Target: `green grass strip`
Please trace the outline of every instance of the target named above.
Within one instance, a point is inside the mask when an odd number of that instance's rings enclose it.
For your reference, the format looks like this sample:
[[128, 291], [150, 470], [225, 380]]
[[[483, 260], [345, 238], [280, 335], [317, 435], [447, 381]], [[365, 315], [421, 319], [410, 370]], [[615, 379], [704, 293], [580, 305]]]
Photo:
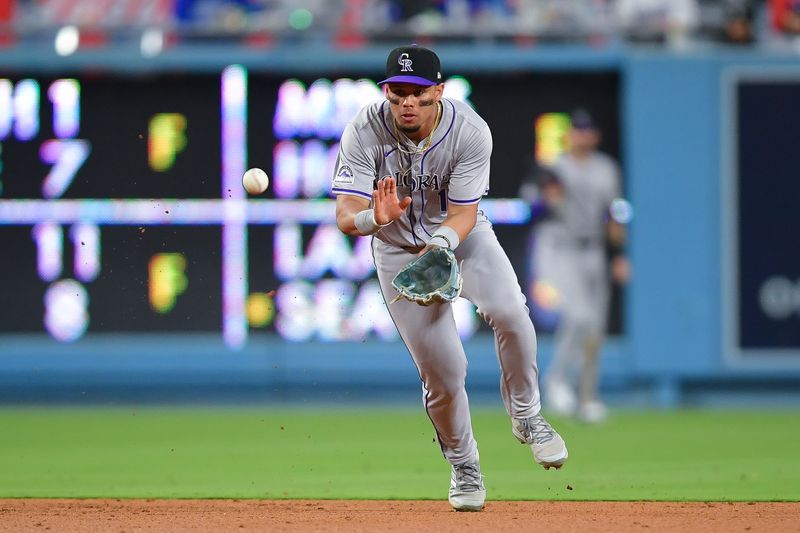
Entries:
[[[320, 409], [315, 411], [283, 408], [127, 408], [107, 409], [0, 409], [0, 497], [214, 498], [433, 499], [446, 499], [450, 471], [433, 439], [434, 433], [423, 409]], [[518, 443], [511, 435], [508, 419], [501, 410], [474, 410], [473, 419], [489, 499], [729, 501], [800, 500], [800, 417], [796, 411], [760, 412], [713, 411], [619, 412], [603, 425], [590, 426], [552, 416], [551, 420], [567, 441], [571, 458], [561, 471], [545, 471], [533, 462], [528, 448]]]

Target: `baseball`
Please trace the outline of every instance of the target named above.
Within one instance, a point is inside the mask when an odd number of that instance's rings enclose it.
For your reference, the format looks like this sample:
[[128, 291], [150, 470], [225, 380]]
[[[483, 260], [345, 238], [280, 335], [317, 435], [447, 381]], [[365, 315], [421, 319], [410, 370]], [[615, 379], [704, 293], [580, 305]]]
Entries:
[[242, 179], [243, 185], [246, 191], [251, 194], [261, 194], [266, 190], [269, 184], [269, 177], [261, 168], [251, 168], [245, 172]]

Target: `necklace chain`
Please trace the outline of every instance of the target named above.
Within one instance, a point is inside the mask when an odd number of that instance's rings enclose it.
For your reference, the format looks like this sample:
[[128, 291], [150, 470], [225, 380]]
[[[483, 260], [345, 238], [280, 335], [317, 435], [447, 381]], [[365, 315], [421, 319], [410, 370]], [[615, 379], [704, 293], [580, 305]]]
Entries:
[[422, 146], [413, 145], [410, 147], [405, 147], [401, 141], [401, 134], [398, 129], [396, 120], [393, 118], [393, 123], [397, 144], [397, 149], [402, 152], [410, 155], [421, 154], [428, 150], [430, 148], [434, 134], [440, 122], [442, 114], [442, 107], [441, 102], [437, 102], [437, 116], [430, 134], [426, 138]]

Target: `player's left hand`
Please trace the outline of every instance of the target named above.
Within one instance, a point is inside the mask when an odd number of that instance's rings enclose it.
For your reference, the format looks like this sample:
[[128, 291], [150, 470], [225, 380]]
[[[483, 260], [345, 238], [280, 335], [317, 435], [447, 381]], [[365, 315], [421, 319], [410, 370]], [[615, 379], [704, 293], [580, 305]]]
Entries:
[[558, 209], [563, 203], [566, 193], [563, 184], [557, 181], [552, 181], [544, 184], [540, 187], [542, 199], [549, 209]]

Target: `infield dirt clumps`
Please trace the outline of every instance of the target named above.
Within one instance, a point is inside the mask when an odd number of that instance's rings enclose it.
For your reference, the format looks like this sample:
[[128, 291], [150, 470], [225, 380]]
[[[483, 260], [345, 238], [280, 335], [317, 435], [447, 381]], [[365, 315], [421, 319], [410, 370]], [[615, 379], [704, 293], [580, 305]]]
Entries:
[[488, 501], [482, 513], [457, 513], [452, 511], [446, 501], [313, 500], [160, 500], [60, 499], [0, 499], [0, 531], [247, 531], [419, 531], [457, 532], [472, 531], [514, 532], [536, 530], [552, 533], [562, 531], [598, 532], [603, 531], [693, 531], [716, 532], [741, 531], [799, 531], [800, 503], [746, 502], [564, 502], [536, 501]]

